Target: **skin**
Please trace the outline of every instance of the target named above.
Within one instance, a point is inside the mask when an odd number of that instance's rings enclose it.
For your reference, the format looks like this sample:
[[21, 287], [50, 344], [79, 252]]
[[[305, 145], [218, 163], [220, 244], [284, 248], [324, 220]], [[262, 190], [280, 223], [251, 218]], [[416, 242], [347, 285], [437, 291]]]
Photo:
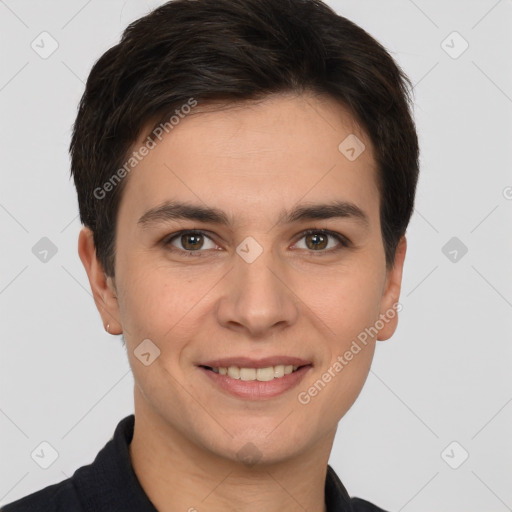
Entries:
[[[397, 314], [377, 334], [307, 405], [300, 404], [296, 396], [317, 381], [365, 328], [370, 327], [399, 300], [406, 243], [404, 236], [399, 243], [392, 270], [386, 269], [379, 214], [379, 195], [376, 184], [376, 169], [371, 143], [345, 108], [330, 98], [307, 95], [280, 95], [230, 108], [198, 107], [165, 136], [128, 176], [117, 220], [115, 279], [107, 278], [96, 257], [91, 231], [84, 227], [79, 236], [79, 254], [87, 272], [96, 305], [111, 334], [123, 333], [134, 378], [135, 431], [129, 450], [135, 472], [148, 497], [161, 512], [196, 511], [325, 511], [324, 489], [327, 464], [339, 421], [354, 403], [368, 375], [377, 340], [389, 339], [397, 327]], [[314, 363], [299, 386], [269, 400], [244, 400], [222, 393], [196, 365], [217, 357], [242, 356], [262, 357], [270, 355], [299, 356]], [[233, 218], [234, 225], [228, 227], [188, 220], [173, 220], [143, 229], [137, 221], [147, 209], [172, 199], [220, 208]], [[349, 217], [276, 225], [279, 212], [307, 202], [325, 202], [337, 199], [354, 202], [369, 216], [368, 228]], [[333, 237], [318, 250], [303, 231], [310, 228], [331, 230], [346, 236], [353, 244], [345, 248]], [[337, 148], [350, 133], [365, 143], [367, 149], [352, 163]], [[145, 367], [134, 355], [135, 348], [147, 337], [162, 351], [152, 364]], [[250, 235], [264, 250], [250, 265], [236, 253], [237, 246]], [[177, 237], [169, 247], [161, 241], [186, 228], [208, 232], [192, 250], [190, 238]], [[244, 464], [236, 454], [247, 444], [259, 458], [253, 465]], [[187, 249], [201, 253], [197, 258], [185, 254]], [[148, 133], [133, 146], [138, 149]]]

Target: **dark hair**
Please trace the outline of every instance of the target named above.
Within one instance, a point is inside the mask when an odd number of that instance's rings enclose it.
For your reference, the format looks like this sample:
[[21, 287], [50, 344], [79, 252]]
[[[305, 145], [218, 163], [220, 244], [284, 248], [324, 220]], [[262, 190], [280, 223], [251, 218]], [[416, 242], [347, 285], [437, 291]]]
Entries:
[[[419, 170], [418, 140], [411, 112], [410, 81], [383, 46], [357, 25], [343, 17], [319, 0], [173, 0], [127, 26], [119, 43], [105, 52], [92, 68], [79, 107], [70, 145], [71, 171], [77, 190], [81, 222], [93, 231], [97, 256], [107, 276], [114, 276], [116, 221], [124, 184], [129, 151], [149, 122], [154, 127], [168, 119], [192, 98], [203, 105], [223, 100], [226, 104], [249, 100], [263, 99], [270, 94], [308, 92], [329, 96], [346, 107], [371, 140], [377, 165], [381, 228], [387, 268], [392, 267], [397, 244], [405, 232], [412, 213]], [[124, 165], [125, 172], [118, 172], [118, 186], [105, 187]]]

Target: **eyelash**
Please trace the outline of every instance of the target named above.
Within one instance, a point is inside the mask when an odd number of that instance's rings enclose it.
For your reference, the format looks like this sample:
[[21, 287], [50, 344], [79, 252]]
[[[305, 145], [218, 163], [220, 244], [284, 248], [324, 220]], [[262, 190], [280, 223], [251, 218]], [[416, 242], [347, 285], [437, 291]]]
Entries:
[[[320, 234], [333, 237], [339, 242], [341, 246], [333, 249], [315, 251], [311, 250], [307, 251], [317, 256], [322, 256], [331, 254], [339, 251], [352, 245], [349, 239], [339, 233], [323, 229], [316, 229], [312, 228], [301, 233], [296, 243], [306, 236], [313, 234]], [[175, 239], [183, 235], [189, 234], [190, 235], [202, 235], [214, 242], [210, 236], [206, 232], [199, 230], [182, 230], [167, 237], [162, 241], [165, 247], [170, 248], [171, 252], [177, 252], [186, 254], [192, 257], [201, 257], [201, 253], [205, 250], [190, 251], [188, 250], [175, 248], [171, 244]]]

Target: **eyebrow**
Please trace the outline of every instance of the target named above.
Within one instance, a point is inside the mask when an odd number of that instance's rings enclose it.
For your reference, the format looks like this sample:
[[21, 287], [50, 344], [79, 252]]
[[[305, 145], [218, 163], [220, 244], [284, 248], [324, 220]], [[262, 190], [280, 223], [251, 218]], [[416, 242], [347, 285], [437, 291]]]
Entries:
[[[148, 210], [139, 218], [138, 224], [144, 229], [156, 224], [163, 223], [170, 220], [192, 220], [200, 222], [217, 224], [230, 227], [233, 223], [227, 213], [220, 209], [176, 201], [165, 201], [164, 203]], [[338, 200], [330, 203], [315, 204], [307, 203], [296, 207], [290, 211], [282, 210], [278, 218], [277, 224], [281, 225], [310, 220], [318, 220], [336, 218], [344, 218], [353, 220], [367, 228], [370, 224], [368, 215], [354, 203]]]

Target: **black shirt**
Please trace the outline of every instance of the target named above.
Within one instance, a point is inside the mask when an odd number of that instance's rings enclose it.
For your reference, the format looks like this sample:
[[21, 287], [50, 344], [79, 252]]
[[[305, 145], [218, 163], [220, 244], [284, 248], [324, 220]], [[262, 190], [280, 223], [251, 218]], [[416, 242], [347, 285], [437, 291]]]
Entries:
[[[77, 469], [72, 477], [42, 489], [4, 506], [0, 512], [158, 512], [141, 487], [132, 466], [129, 451], [129, 445], [133, 436], [135, 418], [133, 414], [121, 420], [116, 427], [113, 438], [101, 449], [92, 463]], [[332, 468], [328, 464], [325, 488], [325, 501], [328, 512], [386, 512], [367, 501], [357, 498], [350, 498], [343, 485]]]

